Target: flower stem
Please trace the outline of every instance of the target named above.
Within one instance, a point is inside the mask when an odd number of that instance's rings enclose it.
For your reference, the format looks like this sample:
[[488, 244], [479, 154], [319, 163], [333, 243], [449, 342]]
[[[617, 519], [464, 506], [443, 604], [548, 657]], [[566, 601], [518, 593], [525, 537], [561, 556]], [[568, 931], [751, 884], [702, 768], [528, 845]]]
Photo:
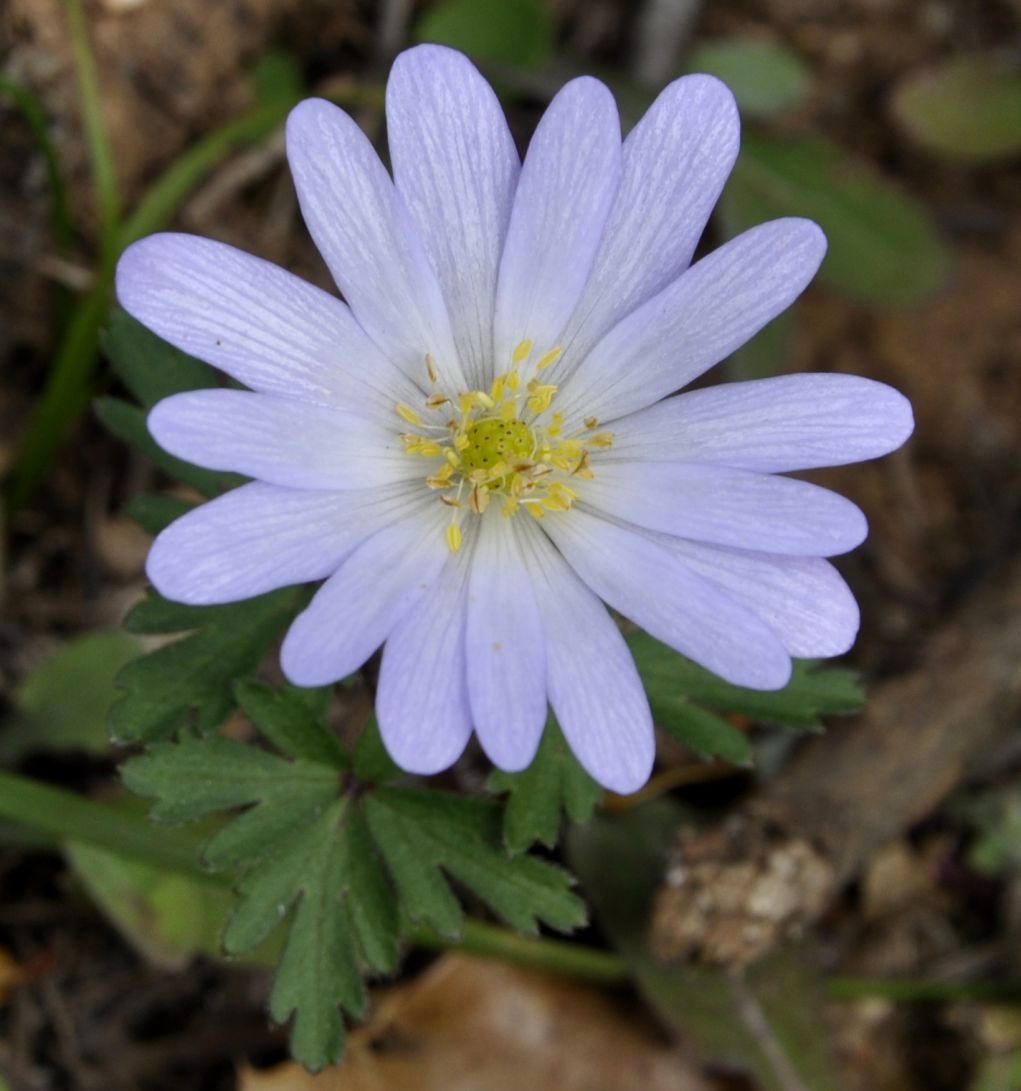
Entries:
[[189, 831], [155, 826], [143, 818], [114, 805], [100, 803], [16, 774], [0, 771], [0, 818], [49, 836], [58, 843], [77, 841], [184, 873], [209, 877], [199, 863], [199, 843]]
[[1021, 985], [982, 981], [933, 981], [902, 979], [871, 979], [847, 977], [834, 977], [826, 980], [826, 993], [829, 998], [839, 1001], [854, 1001], [872, 999], [880, 999], [898, 1003], [947, 1003], [971, 1001], [1006, 1004], [1021, 1004]]
[[[67, 841], [77, 841], [160, 866], [176, 872], [233, 884], [234, 878], [230, 873], [209, 873], [202, 868], [199, 857], [200, 839], [188, 830], [156, 826], [142, 816], [118, 806], [96, 802], [70, 792], [16, 774], [0, 771], [0, 819], [44, 836], [57, 845]], [[619, 956], [606, 951], [553, 939], [524, 937], [491, 923], [468, 919], [461, 937], [450, 941], [426, 927], [418, 926], [408, 937], [416, 945], [433, 949], [457, 949], [476, 955], [603, 984], [623, 983], [628, 977], [626, 964]]]
[[412, 942], [419, 946], [436, 949], [454, 949], [487, 958], [603, 984], [620, 984], [630, 979], [627, 965], [621, 957], [611, 952], [554, 939], [522, 936], [496, 925], [477, 920], [467, 919], [461, 936], [453, 940], [445, 939], [428, 927], [418, 926], [410, 935]]
[[[200, 864], [201, 835], [185, 829], [156, 826], [138, 814], [115, 805], [101, 803], [16, 774], [0, 771], [0, 819], [30, 832], [28, 843], [38, 846], [76, 841], [163, 867], [171, 871], [233, 885], [234, 877], [228, 873], [209, 873]], [[408, 937], [414, 945], [431, 949], [454, 950], [603, 985], [623, 984], [630, 976], [626, 961], [615, 953], [560, 940], [522, 936], [489, 922], [467, 919], [461, 937], [448, 940], [426, 926], [416, 926]], [[826, 996], [839, 1002], [878, 998], [897, 1003], [941, 1003], [971, 1001], [1007, 1004], [1021, 1004], [1021, 986], [984, 981], [962, 982], [835, 977], [825, 981]]]

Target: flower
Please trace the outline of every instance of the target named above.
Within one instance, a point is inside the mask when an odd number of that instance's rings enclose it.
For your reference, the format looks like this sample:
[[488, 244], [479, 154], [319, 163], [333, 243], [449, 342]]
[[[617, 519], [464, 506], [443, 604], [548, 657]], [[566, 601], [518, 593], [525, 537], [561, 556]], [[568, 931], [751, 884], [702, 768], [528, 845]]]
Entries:
[[463, 54], [422, 45], [397, 58], [387, 86], [386, 107], [393, 180], [352, 118], [328, 102], [311, 98], [295, 108], [287, 122], [287, 151], [304, 219], [346, 303], [270, 264], [217, 242], [179, 234], [156, 235], [131, 245], [117, 267], [117, 291], [123, 307], [157, 334], [250, 388], [202, 390], [170, 396], [151, 411], [149, 429], [164, 449], [191, 462], [255, 479], [177, 519], [155, 540], [146, 567], [153, 585], [170, 599], [197, 604], [227, 603], [295, 583], [326, 580], [286, 634], [280, 656], [286, 677], [302, 687], [332, 683], [356, 669], [383, 644], [376, 708], [384, 742], [402, 768], [427, 775], [455, 762], [473, 731], [496, 766], [517, 771], [532, 761], [550, 704], [574, 753], [598, 782], [620, 792], [638, 789], [652, 770], [654, 735], [647, 699], [625, 642], [603, 603], [730, 682], [767, 690], [785, 685], [793, 656], [833, 656], [850, 648], [859, 625], [856, 601], [826, 557], [858, 546], [867, 533], [864, 515], [845, 498], [781, 473], [872, 458], [898, 447], [912, 431], [911, 407], [899, 393], [874, 381], [837, 374], [793, 375], [675, 393], [739, 347], [800, 294], [824, 257], [825, 237], [812, 222], [789, 217], [753, 228], [692, 265], [692, 255], [738, 151], [738, 118], [732, 95], [712, 76], [688, 75], [667, 86], [622, 145], [614, 99], [603, 83], [584, 77], [566, 84], [543, 115], [522, 166], [495, 94]]

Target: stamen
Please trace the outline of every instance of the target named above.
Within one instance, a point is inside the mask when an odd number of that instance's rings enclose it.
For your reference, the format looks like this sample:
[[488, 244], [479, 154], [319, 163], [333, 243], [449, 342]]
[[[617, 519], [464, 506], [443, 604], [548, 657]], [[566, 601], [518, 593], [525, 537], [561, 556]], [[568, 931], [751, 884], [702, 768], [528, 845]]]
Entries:
[[[563, 438], [565, 414], [554, 411], [549, 419], [544, 418], [558, 392], [558, 385], [541, 382], [537, 375], [562, 357], [560, 346], [543, 353], [534, 364], [529, 362], [535, 343], [525, 338], [514, 349], [511, 369], [492, 378], [488, 391], [475, 389], [449, 395], [436, 391], [423, 398], [426, 412], [436, 412], [449, 404], [446, 422], [424, 424], [419, 412], [404, 402], [394, 406], [399, 417], [416, 430], [398, 435], [407, 454], [438, 460], [424, 484], [439, 493], [438, 500], [455, 511], [463, 507], [481, 516], [498, 496], [502, 516], [510, 519], [522, 506], [538, 521], [548, 514], [569, 512], [579, 495], [566, 481], [592, 478], [590, 448], [610, 448], [614, 433], [594, 431], [599, 422], [595, 416], [584, 419], [585, 429]], [[444, 531], [450, 552], [457, 552], [462, 546], [463, 532], [456, 516]], [[438, 371], [431, 353], [424, 356], [430, 382], [438, 382]]]
[[529, 356], [533, 347], [533, 341], [530, 339], [523, 339], [515, 348], [512, 355], [512, 360], [515, 365], [519, 364]]

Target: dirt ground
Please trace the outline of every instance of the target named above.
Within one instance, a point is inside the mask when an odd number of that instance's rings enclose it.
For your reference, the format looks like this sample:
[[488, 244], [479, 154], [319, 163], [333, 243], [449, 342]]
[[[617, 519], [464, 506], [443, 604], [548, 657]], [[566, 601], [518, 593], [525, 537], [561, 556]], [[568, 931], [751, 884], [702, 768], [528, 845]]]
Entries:
[[[851, 660], [874, 686], [917, 670], [926, 638], [973, 595], [1005, 581], [1021, 538], [1021, 162], [966, 167], [943, 162], [910, 144], [891, 119], [889, 95], [905, 73], [959, 51], [1021, 50], [1021, 5], [1015, 0], [739, 0], [701, 6], [686, 32], [695, 39], [731, 34], [774, 40], [798, 51], [816, 76], [811, 102], [783, 124], [793, 131], [820, 130], [880, 166], [926, 207], [955, 251], [952, 279], [937, 297], [912, 310], [877, 310], [813, 287], [801, 307], [790, 370], [833, 370], [872, 376], [903, 389], [915, 405], [918, 433], [907, 449], [881, 462], [819, 475], [863, 506], [873, 527], [868, 543], [840, 564], [862, 604], [864, 626]], [[284, 1058], [284, 1038], [264, 1018], [265, 976], [203, 962], [177, 973], [147, 966], [100, 917], [58, 861], [0, 841], [0, 952], [31, 968], [30, 982], [5, 994], [0, 961], [0, 1070], [10, 1069], [14, 1091], [60, 1088], [105, 1091], [232, 1088], [238, 1063], [264, 1067]], [[389, 55], [405, 42], [412, 4], [354, 0], [93, 0], [87, 7], [125, 204], [130, 207], [154, 177], [200, 136], [252, 105], [252, 64], [270, 48], [297, 56], [310, 86], [326, 78], [381, 78]], [[45, 172], [28, 127], [3, 98], [0, 109], [0, 477], [9, 470], [49, 364], [64, 296], [88, 283], [97, 223], [61, 0], [8, 0], [0, 6], [0, 73], [36, 89], [50, 119], [81, 244], [59, 255], [53, 240]], [[0, 580], [0, 714], [18, 680], [68, 636], [117, 623], [142, 590], [146, 537], [120, 511], [127, 499], [160, 482], [152, 470], [85, 417], [43, 487], [7, 528]], [[1015, 881], [982, 877], [967, 864], [968, 832], [951, 805], [928, 810], [871, 858], [822, 925], [833, 969], [867, 977], [1021, 971], [1015, 950], [1021, 921]], [[849, 1086], [871, 1091], [963, 1091], [996, 1036], [987, 1009], [961, 1004], [908, 1007], [872, 1002], [834, 1008], [835, 1035]], [[303, 232], [278, 139], [229, 160], [181, 209], [178, 226], [235, 243], [326, 285], [324, 268]], [[612, 68], [641, 82], [648, 59], [636, 45], [639, 5], [622, 0], [555, 0], [561, 66]], [[111, 760], [36, 754], [24, 770], [78, 790], [102, 790], [115, 776]], [[1016, 735], [1005, 731], [962, 791], [1003, 789], [1021, 777]], [[520, 103], [512, 109], [513, 130], [526, 142], [537, 103]], [[703, 784], [696, 801], [713, 807], [734, 798], [733, 783], [715, 799]], [[703, 1073], [706, 1088], [741, 1087], [730, 1077]]]

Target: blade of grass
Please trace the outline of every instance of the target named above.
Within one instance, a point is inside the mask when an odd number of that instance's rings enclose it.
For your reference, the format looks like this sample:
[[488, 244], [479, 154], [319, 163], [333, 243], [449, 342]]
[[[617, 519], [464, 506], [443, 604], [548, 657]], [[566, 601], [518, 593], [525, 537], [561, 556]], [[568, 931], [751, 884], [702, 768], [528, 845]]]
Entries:
[[85, 134], [91, 165], [93, 182], [99, 215], [101, 244], [100, 249], [101, 264], [112, 266], [116, 235], [120, 220], [120, 198], [115, 163], [106, 127], [96, 68], [81, 0], [64, 0], [80, 95]]
[[[118, 230], [109, 261], [101, 264], [94, 288], [78, 302], [57, 352], [51, 372], [33, 416], [33, 420], [8, 485], [6, 499], [9, 512], [16, 512], [28, 499], [51, 466], [64, 439], [89, 402], [98, 352], [100, 329], [113, 296], [113, 274], [119, 254], [132, 241], [164, 227], [173, 218], [186, 198], [211, 171], [233, 152], [267, 137], [283, 120], [302, 95], [264, 106], [209, 133], [169, 166]], [[375, 87], [352, 87], [327, 96], [346, 107], [380, 106], [383, 92]]]
[[0, 75], [0, 93], [9, 97], [25, 119], [42, 156], [51, 194], [53, 230], [57, 248], [62, 252], [69, 250], [73, 242], [74, 234], [69, 213], [66, 188], [44, 110], [38, 98], [27, 88]]

